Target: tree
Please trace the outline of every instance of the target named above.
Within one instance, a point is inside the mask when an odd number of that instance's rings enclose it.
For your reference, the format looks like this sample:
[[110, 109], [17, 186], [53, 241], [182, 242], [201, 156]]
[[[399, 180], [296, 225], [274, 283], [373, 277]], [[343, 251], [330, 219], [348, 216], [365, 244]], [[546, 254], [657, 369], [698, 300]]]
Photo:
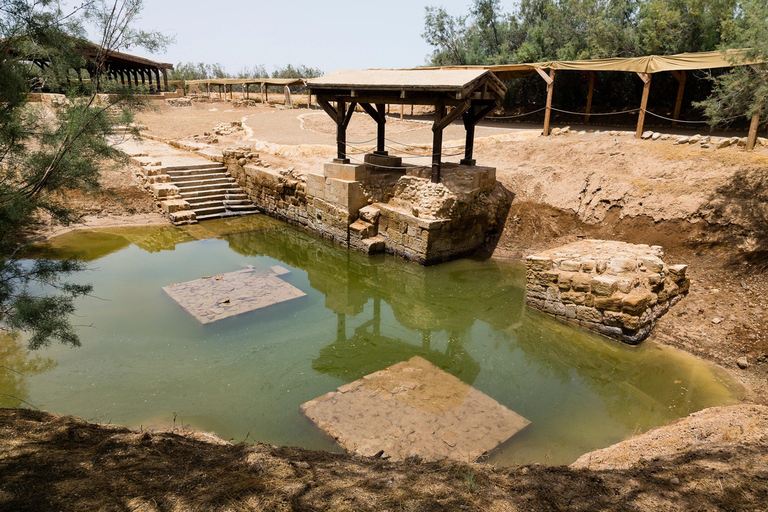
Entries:
[[[35, 349], [57, 341], [72, 345], [80, 344], [76, 332], [70, 321], [75, 299], [89, 293], [92, 287], [66, 282], [67, 276], [84, 269], [84, 263], [72, 260], [56, 261], [38, 260], [31, 263], [23, 260], [23, 249], [39, 216], [46, 213], [55, 222], [67, 224], [79, 219], [78, 214], [57, 197], [57, 192], [67, 189], [92, 190], [98, 188], [99, 171], [104, 161], [122, 158], [109, 141], [116, 125], [130, 125], [133, 113], [143, 105], [133, 90], [104, 77], [105, 62], [110, 52], [139, 46], [154, 51], [170, 41], [159, 34], [135, 30], [132, 25], [141, 10], [141, 0], [94, 1], [66, 13], [52, 0], [0, 0], [0, 167], [0, 328], [11, 331], [26, 331], [29, 335], [28, 348]], [[75, 50], [84, 44], [84, 23], [91, 23], [99, 30], [100, 38], [91, 81], [72, 85], [73, 70], [83, 68], [82, 55]], [[32, 88], [42, 82], [65, 93], [59, 101], [49, 107], [27, 103]], [[48, 63], [42, 71], [35, 71], [35, 62]]]
[[768, 3], [764, 0], [747, 0], [737, 5], [735, 17], [725, 25], [721, 49], [726, 52], [730, 48], [747, 48], [744, 53], [726, 55], [730, 62], [737, 66], [725, 73], [713, 78], [714, 88], [711, 96], [697, 105], [705, 109], [705, 113], [711, 125], [727, 125], [737, 119], [759, 115], [762, 127], [768, 125], [768, 48]]

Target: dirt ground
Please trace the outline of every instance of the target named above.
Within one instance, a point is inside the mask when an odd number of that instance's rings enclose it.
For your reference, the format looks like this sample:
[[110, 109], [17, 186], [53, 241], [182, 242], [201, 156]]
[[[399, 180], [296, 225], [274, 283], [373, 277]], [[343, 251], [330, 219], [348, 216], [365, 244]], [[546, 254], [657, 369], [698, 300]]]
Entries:
[[[489, 256], [514, 259], [586, 237], [663, 245], [670, 261], [688, 264], [692, 283], [690, 294], [659, 321], [649, 340], [679, 348], [726, 368], [747, 387], [744, 405], [697, 414], [592, 455], [589, 469], [533, 466], [500, 470], [481, 465], [409, 462], [402, 464], [297, 449], [205, 443], [198, 434], [144, 433], [88, 424], [80, 420], [30, 411], [0, 411], [0, 509], [199, 510], [766, 510], [768, 501], [766, 408], [756, 404], [768, 404], [768, 236], [767, 147], [748, 153], [739, 148], [704, 149], [697, 145], [673, 145], [672, 140], [640, 141], [627, 134], [604, 130], [544, 138], [530, 125], [504, 124], [479, 131], [475, 154], [479, 164], [496, 166], [497, 177], [514, 197], [504, 229], [483, 252]], [[259, 144], [260, 157], [274, 167], [314, 171], [334, 153], [332, 123], [313, 112], [261, 106], [238, 108], [225, 103], [199, 103], [190, 108], [160, 107], [139, 117], [150, 133], [176, 139], [204, 133], [220, 122], [243, 121], [243, 130], [219, 139], [217, 147]], [[162, 221], [153, 202], [134, 180], [132, 171], [120, 168], [104, 173], [105, 190], [97, 196], [75, 197], [93, 223]], [[386, 124], [394, 141], [422, 145], [423, 122], [393, 119]], [[372, 125], [363, 120], [350, 124], [349, 140], [371, 139]], [[616, 460], [629, 461], [617, 470]], [[420, 148], [406, 148], [418, 157]]]
[[637, 456], [629, 468], [620, 467], [609, 454], [602, 454], [607, 470], [592, 460], [590, 469], [533, 465], [514, 468], [496, 468], [487, 465], [449, 462], [422, 462], [413, 458], [401, 463], [297, 448], [239, 444], [234, 446], [199, 432], [165, 432], [131, 431], [121, 427], [91, 424], [76, 418], [29, 410], [0, 410], [0, 509], [19, 512], [48, 510], [67, 511], [274, 511], [297, 510], [372, 511], [458, 511], [462, 510], [519, 511], [663, 510], [668, 511], [764, 510], [768, 499], [767, 407], [753, 406], [734, 416], [729, 407], [704, 411], [711, 418], [727, 417], [731, 428], [728, 435], [707, 436], [713, 420], [694, 416], [675, 424], [696, 442], [683, 451], [676, 451], [677, 444], [662, 443], [646, 460]]

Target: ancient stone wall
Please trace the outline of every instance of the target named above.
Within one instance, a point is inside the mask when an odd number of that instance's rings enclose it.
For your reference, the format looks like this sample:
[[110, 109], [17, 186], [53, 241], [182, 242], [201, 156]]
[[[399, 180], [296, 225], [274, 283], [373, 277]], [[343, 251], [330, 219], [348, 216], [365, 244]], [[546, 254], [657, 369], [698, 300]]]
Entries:
[[444, 164], [441, 183], [431, 183], [428, 168], [401, 165], [390, 156], [366, 155], [367, 164], [327, 163], [322, 174], [268, 169], [260, 161], [250, 165], [247, 152], [236, 150], [224, 151], [224, 161], [232, 175], [257, 206], [272, 216], [306, 228], [320, 236], [368, 254], [387, 252], [421, 264], [432, 264], [472, 253], [484, 244], [489, 234], [503, 226], [503, 218], [509, 206], [508, 193], [495, 179], [495, 168]]
[[576, 323], [610, 337], [632, 344], [637, 344], [649, 335], [657, 319], [665, 313], [688, 292], [690, 282], [686, 275], [687, 265], [668, 265], [662, 260], [663, 252], [661, 247], [597, 240], [585, 240], [527, 257], [527, 304], [564, 320]]

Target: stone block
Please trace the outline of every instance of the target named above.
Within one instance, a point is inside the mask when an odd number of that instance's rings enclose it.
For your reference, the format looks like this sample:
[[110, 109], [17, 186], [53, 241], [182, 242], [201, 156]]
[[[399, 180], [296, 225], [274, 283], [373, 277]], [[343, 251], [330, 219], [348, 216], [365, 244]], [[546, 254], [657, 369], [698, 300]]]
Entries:
[[630, 258], [615, 258], [610, 260], [608, 264], [608, 271], [616, 274], [635, 271], [637, 267], [637, 260]]
[[579, 261], [569, 260], [564, 260], [559, 265], [560, 269], [567, 272], [578, 272], [581, 265]]
[[175, 185], [168, 183], [158, 183], [150, 185], [150, 189], [154, 196], [159, 199], [169, 197], [174, 197], [179, 195], [179, 189]]
[[359, 182], [355, 181], [348, 181], [330, 178], [326, 180], [325, 195], [325, 200], [330, 203], [346, 210], [354, 216], [357, 216], [359, 209], [367, 205], [367, 200]]
[[572, 287], [575, 291], [584, 292], [589, 292], [591, 288], [591, 280], [592, 276], [584, 273], [578, 273], [573, 275], [571, 279], [571, 283]]
[[321, 199], [325, 199], [325, 192], [326, 180], [324, 176], [310, 173], [306, 174], [306, 192], [307, 196], [315, 197]]
[[603, 323], [603, 314], [595, 308], [586, 306], [577, 306], [576, 310], [577, 318], [585, 321]]
[[182, 199], [176, 199], [174, 200], [169, 200], [161, 201], [161, 208], [166, 212], [170, 214], [175, 212], [182, 211], [190, 209], [189, 203]]
[[618, 288], [618, 279], [614, 276], [601, 275], [591, 278], [590, 283], [591, 292], [597, 297], [607, 297], [612, 295]]
[[364, 162], [367, 164], [371, 164], [369, 169], [373, 172], [385, 172], [393, 170], [392, 168], [402, 168], [402, 158], [394, 156], [373, 154], [369, 153], [364, 156]]
[[648, 257], [641, 257], [639, 261], [640, 261], [645, 269], [650, 272], [654, 273], [658, 273], [662, 271], [664, 266], [663, 261], [659, 258], [655, 256], [650, 256]]
[[376, 224], [378, 221], [381, 213], [379, 209], [373, 205], [369, 205], [362, 208], [358, 212], [361, 219], [372, 224]]
[[634, 290], [623, 297], [622, 302], [622, 310], [626, 313], [638, 316], [642, 314], [650, 305], [652, 294], [646, 290]]
[[595, 307], [600, 310], [607, 311], [611, 311], [620, 312], [622, 309], [622, 301], [625, 295], [619, 292], [615, 292], [614, 294], [609, 297], [605, 297], [601, 296], [595, 297]]
[[669, 273], [673, 280], [678, 281], [684, 279], [686, 276], [688, 265], [673, 265], [668, 267]]
[[364, 165], [332, 163], [326, 163], [324, 166], [323, 175], [327, 178], [346, 181], [355, 181], [359, 182], [365, 180], [366, 170]]
[[526, 257], [526, 262], [533, 270], [538, 271], [544, 271], [552, 269], [552, 259], [549, 257], [543, 257], [535, 255]]
[[584, 305], [586, 297], [586, 293], [571, 291], [561, 293], [561, 300], [566, 303], [570, 303], [578, 305]]
[[355, 235], [362, 239], [368, 238], [372, 237], [376, 235], [376, 228], [370, 223], [366, 222], [362, 220], [358, 220], [349, 225], [349, 229], [350, 233]]

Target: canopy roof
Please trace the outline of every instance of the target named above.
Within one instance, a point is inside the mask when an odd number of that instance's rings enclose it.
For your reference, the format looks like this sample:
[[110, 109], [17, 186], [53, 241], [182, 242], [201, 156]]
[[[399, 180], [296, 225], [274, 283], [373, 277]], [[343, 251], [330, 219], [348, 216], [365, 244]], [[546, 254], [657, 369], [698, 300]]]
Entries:
[[411, 90], [445, 92], [458, 92], [470, 86], [483, 78], [492, 76], [486, 68], [478, 68], [420, 69], [400, 70], [392, 69], [339, 70], [321, 77], [308, 80], [307, 85], [313, 89], [339, 90], [352, 89], [379, 90]]
[[[604, 71], [637, 72], [650, 74], [668, 71], [681, 71], [733, 67], [739, 65], [749, 65], [764, 62], [760, 60], [749, 60], [745, 58], [747, 50], [743, 49], [729, 50], [725, 53], [718, 51], [691, 53], [687, 53], [665, 56], [652, 55], [648, 56], [628, 58], [612, 58], [585, 60], [563, 61], [552, 61], [532, 63], [482, 66], [453, 66], [446, 68], [424, 68], [432, 70], [440, 69], [461, 70], [471, 70], [482, 69], [491, 71], [503, 80], [517, 78], [533, 74], [538, 69], [546, 69], [582, 71]], [[729, 59], [735, 60], [738, 64], [733, 62]]]
[[303, 85], [305, 80], [301, 78], [287, 78], [283, 79], [275, 78], [226, 78], [224, 79], [206, 79], [188, 80], [184, 83], [189, 84], [234, 85], [263, 84], [267, 86], [280, 86]]

